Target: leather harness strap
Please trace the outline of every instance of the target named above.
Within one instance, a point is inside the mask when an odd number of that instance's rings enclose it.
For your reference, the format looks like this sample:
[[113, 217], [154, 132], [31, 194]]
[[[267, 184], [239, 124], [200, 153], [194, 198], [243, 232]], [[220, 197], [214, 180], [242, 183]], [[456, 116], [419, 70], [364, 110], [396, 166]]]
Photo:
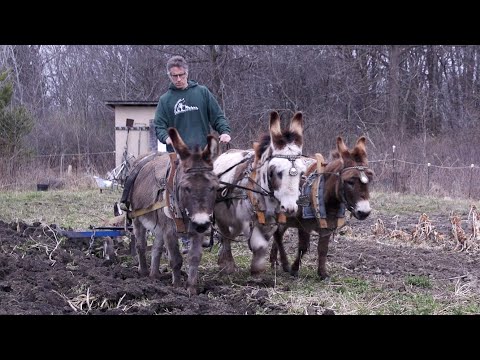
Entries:
[[[176, 210], [171, 207], [170, 198], [170, 188], [173, 192], [173, 187], [176, 170], [176, 153], [169, 153], [170, 161], [170, 165], [169, 174], [167, 182], [167, 186], [163, 195], [164, 195], [162, 200], [158, 201], [147, 207], [133, 211], [129, 211], [127, 216], [130, 219], [141, 216], [153, 211], [166, 207], [170, 210], [171, 209]], [[186, 228], [183, 219], [183, 217], [177, 218], [176, 211], [170, 211], [174, 214], [173, 218], [175, 222], [176, 226], [178, 232], [184, 233]]]
[[170, 191], [174, 191], [174, 180], [177, 168], [177, 155], [174, 151], [173, 153], [169, 153], [170, 161], [170, 171], [169, 176], [167, 182], [167, 190], [165, 196], [166, 201], [166, 205], [171, 211], [176, 226], [177, 232], [182, 233], [186, 233], [186, 227], [183, 218], [180, 213], [180, 218], [174, 203], [171, 207], [170, 198]]
[[[249, 179], [250, 180], [247, 186], [248, 189], [247, 192], [248, 197], [253, 206], [253, 208], [257, 216], [258, 222], [263, 225], [266, 223], [265, 211], [261, 210], [260, 208], [258, 199], [254, 195], [253, 187], [256, 183], [256, 168], [254, 168], [251, 173]], [[287, 220], [285, 213], [282, 212], [277, 214], [277, 223], [285, 224]]]
[[265, 213], [259, 209], [258, 202], [257, 198], [253, 196], [253, 188], [256, 183], [255, 181], [256, 177], [256, 168], [254, 168], [251, 173], [249, 179], [250, 180], [247, 186], [249, 190], [247, 192], [249, 198], [253, 206], [255, 212], [257, 216], [258, 222], [261, 224], [265, 224], [266, 220], [265, 219]]
[[[318, 194], [319, 187], [319, 183], [323, 174], [325, 170], [324, 158], [321, 154], [317, 153], [315, 154], [316, 162], [316, 170], [319, 176], [316, 177], [312, 184], [311, 199], [315, 213], [315, 215], [319, 223], [320, 228], [326, 228], [328, 227], [326, 219], [320, 216]], [[323, 191], [323, 189], [320, 190]]]
[[[316, 177], [312, 184], [311, 198], [314, 211], [319, 224], [320, 228], [328, 228], [327, 219], [320, 216], [320, 206], [319, 202], [318, 191], [324, 191], [323, 186], [319, 190], [319, 183], [325, 171], [326, 164], [323, 157], [320, 153], [316, 153], [315, 157], [317, 161], [316, 164], [316, 170], [319, 176]], [[344, 226], [345, 222], [344, 211], [340, 211], [343, 209], [340, 209], [337, 215], [337, 220], [335, 228], [339, 228]]]
[[141, 169], [158, 154], [155, 152], [145, 156], [136, 163], [128, 175], [124, 185], [124, 190], [121, 198], [120, 203], [127, 203], [129, 200], [130, 195], [133, 183], [134, 183], [137, 176]]
[[136, 217], [144, 215], [147, 213], [154, 211], [163, 207], [167, 206], [167, 195], [165, 198], [160, 201], [156, 202], [148, 207], [146, 208], [141, 209], [133, 211], [129, 213], [129, 217], [132, 219]]

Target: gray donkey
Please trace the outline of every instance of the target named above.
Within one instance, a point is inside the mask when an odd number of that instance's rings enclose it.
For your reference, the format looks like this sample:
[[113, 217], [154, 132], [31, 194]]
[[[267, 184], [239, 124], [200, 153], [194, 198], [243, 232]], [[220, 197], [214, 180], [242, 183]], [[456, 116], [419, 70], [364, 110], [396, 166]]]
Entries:
[[148, 274], [146, 255], [146, 231], [149, 230], [156, 236], [152, 248], [152, 257], [149, 277], [158, 277], [160, 261], [165, 243], [168, 252], [169, 262], [172, 272], [172, 281], [174, 286], [181, 286], [181, 270], [183, 259], [178, 246], [179, 231], [185, 231], [190, 241], [191, 245], [188, 255], [188, 276], [186, 287], [190, 294], [197, 294], [198, 268], [202, 255], [202, 247], [203, 233], [209, 228], [214, 209], [216, 195], [219, 184], [217, 176], [213, 172], [213, 160], [217, 157], [219, 148], [218, 140], [212, 135], [208, 135], [206, 147], [202, 150], [197, 147], [193, 150], [188, 148], [181, 138], [176, 129], [169, 127], [168, 132], [175, 150], [179, 158], [172, 184], [168, 181], [171, 157], [167, 153], [159, 154], [145, 164], [138, 173], [132, 188], [130, 200], [132, 210], [130, 214], [133, 219], [133, 231], [136, 238], [136, 246], [139, 262], [139, 272], [143, 277]]

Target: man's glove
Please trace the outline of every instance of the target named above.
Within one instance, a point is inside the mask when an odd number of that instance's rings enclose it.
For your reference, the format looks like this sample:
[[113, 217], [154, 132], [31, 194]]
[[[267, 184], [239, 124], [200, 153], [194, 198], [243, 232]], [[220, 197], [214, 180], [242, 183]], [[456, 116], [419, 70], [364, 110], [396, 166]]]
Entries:
[[225, 133], [225, 134], [220, 135], [219, 140], [221, 142], [226, 143], [230, 142], [231, 138], [230, 135]]

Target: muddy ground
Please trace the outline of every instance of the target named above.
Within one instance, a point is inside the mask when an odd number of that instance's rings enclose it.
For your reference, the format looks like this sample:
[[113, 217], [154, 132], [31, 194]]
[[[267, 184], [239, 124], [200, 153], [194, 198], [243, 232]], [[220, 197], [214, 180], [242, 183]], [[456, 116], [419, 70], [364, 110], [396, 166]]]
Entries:
[[[239, 271], [245, 274], [234, 279], [219, 275], [216, 266], [200, 266], [200, 294], [190, 298], [185, 289], [170, 286], [171, 276], [166, 268], [161, 280], [138, 277], [134, 258], [129, 255], [128, 243], [116, 242], [115, 246], [119, 261], [115, 263], [102, 257], [101, 241], [95, 241], [92, 246], [93, 252], [88, 251], [89, 241], [68, 240], [60, 241], [53, 228], [44, 224], [6, 223], [0, 220], [0, 314], [213, 314], [217, 315], [234, 314], [286, 314], [289, 310], [270, 301], [268, 290], [276, 285], [273, 272], [270, 268], [260, 279], [254, 279], [247, 275], [246, 266]], [[480, 273], [478, 252], [456, 250], [451, 246], [443, 246], [440, 239], [417, 244], [401, 239], [396, 240], [383, 234], [373, 235], [373, 231], [379, 223], [378, 217], [373, 216], [364, 221], [349, 220], [348, 226], [331, 243], [327, 266], [339, 276], [357, 276], [365, 279], [381, 277], [395, 292], [407, 275], [423, 275], [434, 279], [453, 282], [461, 280], [477, 283]], [[392, 229], [403, 229], [410, 234], [418, 222], [418, 217], [399, 219], [381, 219], [390, 234]], [[447, 215], [431, 216], [435, 224], [445, 224], [435, 229], [447, 237], [451, 231]], [[294, 242], [291, 238], [286, 244], [290, 254], [294, 253]], [[332, 309], [315, 313], [332, 314]]]

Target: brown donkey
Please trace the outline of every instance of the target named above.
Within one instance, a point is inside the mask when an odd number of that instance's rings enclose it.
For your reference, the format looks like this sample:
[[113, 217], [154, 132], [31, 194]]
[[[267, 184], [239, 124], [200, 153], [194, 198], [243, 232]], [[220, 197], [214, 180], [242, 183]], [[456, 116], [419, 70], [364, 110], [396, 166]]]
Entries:
[[[360, 220], [366, 219], [371, 211], [369, 199], [369, 184], [373, 177], [373, 171], [369, 170], [365, 144], [366, 139], [362, 136], [358, 139], [354, 148], [349, 150], [341, 137], [337, 137], [337, 151], [332, 153], [333, 160], [327, 164], [323, 164], [323, 157], [317, 153], [317, 159], [309, 159], [310, 165], [301, 185], [302, 194], [309, 193], [301, 199], [305, 201], [304, 206], [299, 208], [295, 217], [288, 218], [286, 224], [280, 225], [275, 232], [270, 257], [272, 268], [277, 262], [277, 253], [281, 254], [280, 259], [283, 270], [297, 276], [302, 256], [308, 251], [310, 240], [310, 234], [313, 230], [319, 234], [318, 247], [317, 272], [321, 279], [327, 278], [326, 261], [330, 237], [337, 228], [343, 225], [345, 208], [349, 210], [354, 217]], [[298, 228], [298, 247], [296, 259], [290, 268], [283, 244], [283, 236], [286, 230], [291, 227]]]
[[150, 271], [150, 277], [158, 277], [160, 260], [165, 242], [168, 253], [169, 263], [172, 270], [172, 281], [174, 286], [181, 286], [181, 270], [183, 259], [179, 251], [177, 226], [172, 214], [176, 214], [182, 218], [184, 227], [191, 244], [188, 256], [188, 277], [186, 286], [190, 294], [195, 294], [198, 280], [198, 268], [202, 255], [202, 246], [203, 234], [210, 226], [214, 208], [217, 189], [219, 184], [217, 176], [213, 172], [213, 161], [218, 154], [218, 140], [212, 135], [208, 135], [207, 144], [203, 151], [198, 148], [190, 150], [181, 138], [176, 129], [169, 128], [168, 133], [179, 159], [173, 183], [173, 188], [169, 188], [167, 171], [170, 167], [170, 158], [168, 154], [160, 154], [143, 166], [136, 177], [131, 193], [131, 203], [133, 218], [133, 231], [136, 238], [136, 245], [139, 261], [139, 272], [143, 277], [148, 274], [146, 255], [146, 231], [149, 230], [156, 236], [152, 248], [152, 257]]

